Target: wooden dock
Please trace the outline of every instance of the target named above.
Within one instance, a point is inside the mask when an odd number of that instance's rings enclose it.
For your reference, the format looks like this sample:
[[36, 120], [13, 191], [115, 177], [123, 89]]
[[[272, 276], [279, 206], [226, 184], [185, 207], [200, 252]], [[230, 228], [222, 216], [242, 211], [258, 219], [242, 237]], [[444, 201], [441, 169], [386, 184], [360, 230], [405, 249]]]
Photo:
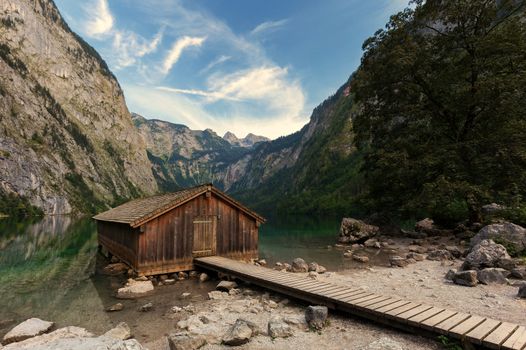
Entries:
[[254, 284], [294, 298], [321, 305], [325, 305], [331, 309], [338, 310], [371, 320], [423, 335], [432, 336], [443, 335], [489, 349], [526, 350], [526, 327], [485, 317], [429, 305], [416, 301], [406, 300], [397, 296], [384, 296], [368, 292], [362, 289], [347, 287], [320, 281], [286, 272], [281, 272], [218, 256], [195, 258], [194, 264], [199, 267], [223, 273]]

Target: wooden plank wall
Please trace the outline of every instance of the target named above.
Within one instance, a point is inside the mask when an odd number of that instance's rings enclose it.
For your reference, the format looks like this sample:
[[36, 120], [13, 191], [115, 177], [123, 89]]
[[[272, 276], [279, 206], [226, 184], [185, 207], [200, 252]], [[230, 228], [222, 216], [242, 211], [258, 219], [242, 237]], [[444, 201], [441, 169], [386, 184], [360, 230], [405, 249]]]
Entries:
[[198, 197], [183, 205], [174, 209], [143, 225], [143, 233], [140, 233], [138, 241], [138, 259], [136, 268], [138, 272], [145, 275], [167, 273], [193, 269], [193, 222], [196, 217], [207, 215], [217, 215], [217, 230], [216, 235], [217, 241], [216, 254], [222, 256], [245, 260], [257, 257], [258, 241], [258, 228], [255, 220], [214, 195], [209, 193]]
[[138, 260], [137, 258], [139, 230], [131, 228], [129, 225], [109, 222], [103, 222], [99, 221], [97, 224], [99, 244], [103, 245], [110, 252], [126, 263], [131, 266], [137, 266]]

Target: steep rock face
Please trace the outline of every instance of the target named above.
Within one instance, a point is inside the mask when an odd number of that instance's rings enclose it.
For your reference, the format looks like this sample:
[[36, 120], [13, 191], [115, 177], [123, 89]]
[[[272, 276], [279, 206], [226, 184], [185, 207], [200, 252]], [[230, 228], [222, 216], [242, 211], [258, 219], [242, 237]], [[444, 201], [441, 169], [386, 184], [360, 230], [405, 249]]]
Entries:
[[120, 86], [96, 51], [70, 30], [52, 0], [3, 0], [0, 4], [0, 119], [0, 191], [27, 197], [31, 203], [43, 209], [48, 214], [68, 213], [72, 211], [92, 211], [122, 199], [155, 192], [157, 188], [142, 140], [133, 125]]
[[154, 174], [162, 190], [168, 191], [183, 187], [191, 186], [206, 182], [214, 182], [219, 188], [228, 189], [230, 184], [226, 175], [229, 165], [243, 158], [250, 150], [244, 147], [233, 145], [209, 129], [203, 131], [192, 130], [185, 126], [155, 119], [147, 119], [137, 114], [131, 114], [135, 125], [146, 144], [149, 158], [153, 165]]
[[351, 77], [336, 93], [314, 109], [310, 121], [297, 133], [259, 145], [244, 160], [230, 165], [228, 169], [234, 172], [243, 170], [243, 175], [229, 188], [234, 195], [261, 210], [273, 210], [277, 208], [290, 213], [321, 212], [340, 214], [346, 213], [353, 204], [353, 200], [360, 191], [363, 181], [358, 171], [362, 156], [356, 150], [352, 125], [352, 118], [356, 107], [352, 102]]

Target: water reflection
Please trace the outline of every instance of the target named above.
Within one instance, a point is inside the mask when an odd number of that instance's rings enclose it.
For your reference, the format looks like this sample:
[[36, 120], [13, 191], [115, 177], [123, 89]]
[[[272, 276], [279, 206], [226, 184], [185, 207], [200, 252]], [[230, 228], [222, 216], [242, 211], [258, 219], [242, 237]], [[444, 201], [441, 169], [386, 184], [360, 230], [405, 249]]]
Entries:
[[24, 221], [0, 220], [0, 320], [7, 323], [29, 317], [39, 317], [52, 319], [53, 314], [68, 307], [69, 301], [65, 298], [69, 291], [83, 281], [87, 281], [94, 272], [96, 251], [97, 247], [95, 224], [89, 219], [75, 219], [65, 216], [49, 216], [36, 223]]

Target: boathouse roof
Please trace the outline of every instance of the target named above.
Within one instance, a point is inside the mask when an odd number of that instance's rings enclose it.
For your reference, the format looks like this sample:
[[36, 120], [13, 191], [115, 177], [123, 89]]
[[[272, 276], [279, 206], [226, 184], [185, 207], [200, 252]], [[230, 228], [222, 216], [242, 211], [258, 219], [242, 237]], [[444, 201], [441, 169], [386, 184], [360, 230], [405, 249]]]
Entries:
[[236, 207], [251, 217], [260, 222], [265, 222], [264, 218], [258, 214], [218, 189], [211, 184], [204, 184], [174, 192], [133, 200], [94, 216], [93, 219], [100, 221], [112, 222], [128, 224], [132, 227], [137, 227], [207, 192], [212, 192], [232, 206]]

